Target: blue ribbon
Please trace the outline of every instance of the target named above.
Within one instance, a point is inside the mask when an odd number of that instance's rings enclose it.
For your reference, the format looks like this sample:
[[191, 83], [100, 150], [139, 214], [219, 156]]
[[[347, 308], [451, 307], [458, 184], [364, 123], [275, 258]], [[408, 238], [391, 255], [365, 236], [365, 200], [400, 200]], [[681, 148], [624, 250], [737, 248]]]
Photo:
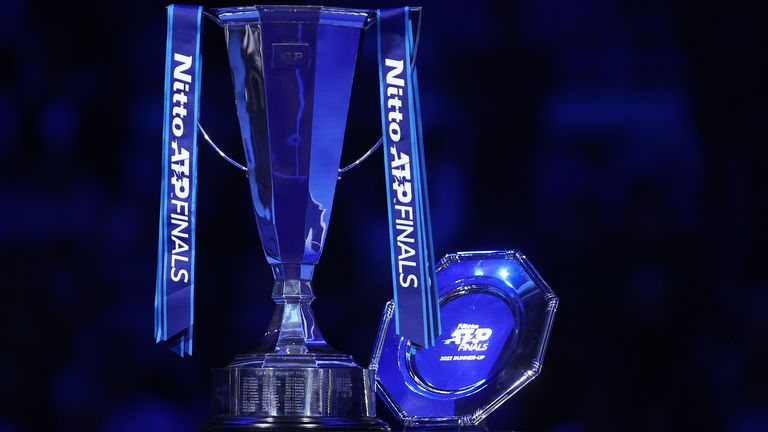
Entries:
[[382, 122], [384, 144], [390, 239], [397, 334], [422, 347], [434, 346], [436, 337], [440, 334], [440, 317], [435, 272], [431, 228], [416, 70], [411, 64], [415, 45], [409, 7], [377, 10], [378, 55]]
[[194, 293], [195, 225], [197, 167], [197, 121], [199, 113], [200, 78], [201, 74], [200, 39], [202, 6], [169, 5], [168, 10], [168, 25], [165, 73], [162, 172], [157, 278], [155, 300], [155, 342], [165, 342], [170, 349], [182, 356], [192, 354]]

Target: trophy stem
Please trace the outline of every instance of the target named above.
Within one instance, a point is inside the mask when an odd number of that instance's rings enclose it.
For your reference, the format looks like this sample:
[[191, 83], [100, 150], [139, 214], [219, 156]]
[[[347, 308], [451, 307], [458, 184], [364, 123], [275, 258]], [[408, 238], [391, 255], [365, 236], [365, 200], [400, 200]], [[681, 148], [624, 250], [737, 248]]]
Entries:
[[311, 306], [314, 296], [311, 281], [314, 264], [276, 264], [272, 266], [275, 279], [272, 295], [272, 299], [277, 305], [269, 333], [277, 332], [277, 338], [273, 352], [278, 355], [300, 355], [320, 351], [326, 352], [330, 350], [321, 333], [316, 323]]
[[229, 365], [233, 367], [296, 368], [337, 367], [358, 367], [351, 356], [339, 353], [326, 342], [316, 322], [311, 304], [314, 299], [311, 279], [315, 264], [272, 264], [274, 279], [272, 298], [276, 304], [269, 327], [255, 352], [240, 355]]

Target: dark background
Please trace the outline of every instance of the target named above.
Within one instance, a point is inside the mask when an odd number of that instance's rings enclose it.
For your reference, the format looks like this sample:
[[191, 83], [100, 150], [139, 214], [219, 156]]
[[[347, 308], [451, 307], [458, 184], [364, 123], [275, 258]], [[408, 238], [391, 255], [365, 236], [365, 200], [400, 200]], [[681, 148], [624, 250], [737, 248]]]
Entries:
[[[738, 2], [565, 0], [529, 0], [506, 2], [411, 2], [425, 5], [419, 66], [437, 255], [463, 250], [522, 249], [562, 299], [542, 375], [489, 418], [493, 428], [539, 431], [626, 430], [669, 431], [697, 430], [768, 431], [768, 294], [766, 273], [766, 132], [768, 3], [760, 0]], [[195, 356], [184, 361], [152, 340], [160, 163], [165, 21], [164, 2], [104, 2], [97, 6], [3, 0], [0, 25], [0, 430], [190, 431], [209, 414], [209, 371], [254, 346], [271, 315], [271, 277], [260, 246], [244, 177], [200, 144]], [[345, 177], [339, 184], [323, 261], [316, 271], [316, 314], [329, 341], [367, 365], [381, 309], [391, 293], [381, 152]], [[205, 27], [202, 120], [222, 148], [243, 159], [221, 29], [209, 24]], [[374, 40], [369, 33], [358, 66], [343, 160], [352, 161], [380, 136]], [[339, 6], [382, 7], [401, 3], [335, 1]], [[382, 405], [380, 415], [393, 419]]]

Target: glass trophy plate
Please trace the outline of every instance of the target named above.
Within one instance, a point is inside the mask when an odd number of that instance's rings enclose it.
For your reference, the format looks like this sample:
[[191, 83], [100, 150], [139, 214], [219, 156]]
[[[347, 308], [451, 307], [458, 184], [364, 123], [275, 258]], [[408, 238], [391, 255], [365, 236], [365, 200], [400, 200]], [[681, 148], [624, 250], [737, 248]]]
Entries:
[[464, 252], [445, 256], [437, 266], [437, 273], [442, 333], [434, 347], [424, 350], [397, 335], [393, 300], [386, 305], [370, 367], [377, 375], [377, 392], [408, 429], [439, 426], [460, 427], [479, 425], [494, 410], [535, 377], [540, 371], [556, 308], [559, 300], [522, 253], [515, 251], [496, 251], [492, 252]]

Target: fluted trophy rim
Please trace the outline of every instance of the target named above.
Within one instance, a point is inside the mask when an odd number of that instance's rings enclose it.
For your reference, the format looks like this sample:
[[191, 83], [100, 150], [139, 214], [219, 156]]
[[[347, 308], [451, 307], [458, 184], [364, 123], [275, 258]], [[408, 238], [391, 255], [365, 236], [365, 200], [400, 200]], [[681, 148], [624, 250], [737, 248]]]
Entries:
[[[257, 24], [261, 23], [259, 11], [280, 11], [289, 12], [304, 11], [343, 16], [365, 16], [362, 28], [366, 29], [376, 21], [376, 10], [370, 9], [349, 8], [329, 6], [309, 5], [253, 5], [249, 6], [238, 6], [206, 9], [205, 14], [220, 26]], [[331, 25], [337, 25], [359, 27], [359, 21], [355, 20], [348, 22], [340, 20], [335, 20], [324, 23]], [[422, 8], [419, 6], [409, 7], [411, 12], [420, 13]], [[292, 21], [296, 22], [295, 16]], [[315, 22], [313, 19], [308, 21]]]
[[[253, 5], [251, 6], [243, 6], [216, 8], [209, 9], [207, 15], [221, 26], [257, 24], [261, 23], [260, 12], [284, 12], [288, 13], [305, 12], [318, 12], [335, 18], [323, 24], [359, 27], [361, 18], [363, 20], [362, 27], [367, 28], [376, 20], [376, 11], [368, 9], [334, 7], [311, 5]], [[295, 23], [302, 20], [294, 14], [290, 20]], [[307, 22], [316, 22], [316, 19], [308, 17]], [[348, 22], [344, 17], [352, 18]]]

